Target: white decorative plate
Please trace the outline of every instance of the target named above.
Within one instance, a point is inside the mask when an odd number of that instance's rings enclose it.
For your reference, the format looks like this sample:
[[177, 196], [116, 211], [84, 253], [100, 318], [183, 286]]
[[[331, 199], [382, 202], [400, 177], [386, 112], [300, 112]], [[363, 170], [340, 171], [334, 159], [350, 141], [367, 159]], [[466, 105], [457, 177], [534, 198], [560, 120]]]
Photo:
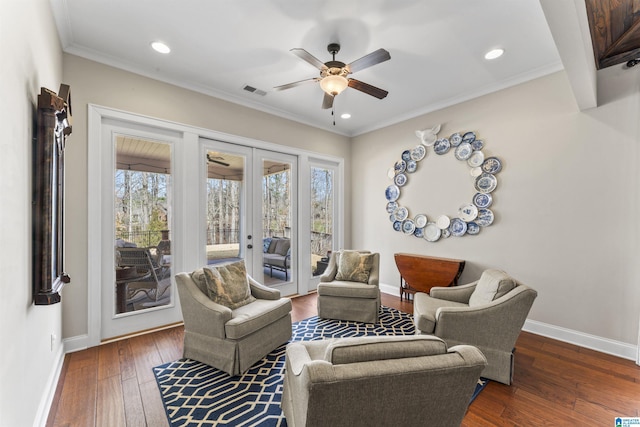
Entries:
[[436, 225], [441, 229], [445, 229], [449, 227], [450, 223], [450, 218], [446, 215], [441, 215], [437, 218], [436, 223]]
[[430, 242], [434, 242], [438, 240], [441, 236], [442, 231], [441, 230], [437, 225], [433, 223], [429, 223], [425, 226], [424, 231], [424, 239]]
[[482, 151], [474, 151], [470, 156], [467, 161], [468, 165], [473, 168], [478, 167], [482, 165], [484, 161], [484, 155]]
[[471, 169], [470, 168], [470, 173], [472, 177], [476, 177], [480, 176], [483, 172], [481, 168], [482, 167], [475, 167]]
[[476, 178], [475, 185], [476, 190], [482, 193], [489, 193], [495, 190], [497, 183], [497, 178], [493, 175], [488, 173], [484, 173]]
[[414, 221], [416, 225], [417, 228], [424, 228], [426, 225], [428, 221], [428, 219], [426, 215], [424, 214], [419, 214], [415, 216]]
[[459, 146], [462, 141], [462, 136], [459, 134], [461, 133], [455, 133], [451, 135], [449, 139], [452, 146], [455, 147]]
[[476, 218], [478, 214], [478, 210], [476, 206], [473, 204], [468, 204], [461, 206], [458, 211], [458, 214], [459, 218], [466, 222], [472, 221]]
[[392, 180], [396, 177], [395, 176], [396, 172], [394, 167], [392, 167], [388, 169], [387, 174], [388, 178]]
[[457, 159], [460, 160], [467, 160], [472, 155], [473, 151], [470, 144], [465, 142], [463, 142], [457, 147], [456, 148], [454, 154]]

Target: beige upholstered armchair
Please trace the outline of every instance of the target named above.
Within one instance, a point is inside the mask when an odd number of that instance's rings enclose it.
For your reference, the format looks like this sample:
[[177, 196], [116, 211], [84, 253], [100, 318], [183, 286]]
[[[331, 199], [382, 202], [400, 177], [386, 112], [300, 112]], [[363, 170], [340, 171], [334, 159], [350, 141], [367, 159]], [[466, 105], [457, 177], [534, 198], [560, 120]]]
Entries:
[[379, 274], [379, 254], [366, 251], [341, 250], [332, 253], [327, 267], [321, 278], [317, 290], [318, 296], [317, 301], [318, 317], [325, 318], [356, 321], [368, 323], [377, 323], [380, 305]]
[[292, 342], [287, 346], [284, 385], [281, 406], [289, 427], [340, 426], [351, 427], [368, 426], [442, 426], [450, 427], [460, 425], [481, 372], [486, 364], [486, 359], [476, 347], [462, 345], [447, 349], [444, 341], [434, 336], [386, 336], [382, 337], [347, 338], [315, 341]]
[[[213, 267], [209, 266], [190, 273], [181, 273], [175, 276], [184, 320], [184, 357], [202, 362], [224, 371], [231, 375], [241, 374], [271, 351], [289, 340], [292, 332], [291, 315], [291, 301], [287, 298], [281, 298], [279, 291], [262, 285], [246, 274], [243, 261], [241, 265], [237, 263]], [[226, 282], [231, 282], [234, 273], [244, 278], [247, 293], [238, 298], [241, 293], [225, 290]], [[242, 280], [237, 280], [238, 284], [243, 285]]]
[[468, 344], [478, 347], [488, 359], [488, 365], [481, 376], [506, 384], [511, 384], [513, 373], [513, 353], [516, 342], [532, 305], [537, 295], [536, 291], [512, 278], [501, 270], [485, 270], [479, 280], [466, 285], [445, 288], [440, 286], [432, 288], [429, 295], [417, 292], [414, 299], [414, 322], [418, 334], [433, 334], [445, 340], [448, 345]]

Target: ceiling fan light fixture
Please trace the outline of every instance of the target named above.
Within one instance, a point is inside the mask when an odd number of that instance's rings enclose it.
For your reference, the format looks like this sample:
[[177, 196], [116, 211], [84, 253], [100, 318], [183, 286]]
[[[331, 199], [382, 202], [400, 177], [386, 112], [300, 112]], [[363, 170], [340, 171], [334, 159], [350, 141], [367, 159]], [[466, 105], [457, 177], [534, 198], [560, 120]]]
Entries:
[[340, 75], [329, 75], [320, 80], [320, 85], [323, 91], [328, 94], [334, 96], [338, 95], [347, 88], [348, 84], [348, 79]]

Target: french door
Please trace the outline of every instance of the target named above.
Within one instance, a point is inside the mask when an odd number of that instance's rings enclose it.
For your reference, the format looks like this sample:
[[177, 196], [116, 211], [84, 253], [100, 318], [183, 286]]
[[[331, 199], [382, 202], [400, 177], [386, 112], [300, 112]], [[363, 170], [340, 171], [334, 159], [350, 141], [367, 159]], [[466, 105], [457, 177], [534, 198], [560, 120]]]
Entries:
[[209, 266], [240, 259], [243, 259], [250, 275], [263, 284], [279, 289], [284, 296], [298, 293], [297, 250], [298, 246], [297, 199], [297, 156], [213, 140], [200, 138], [202, 164], [205, 164], [200, 193], [204, 212], [203, 231], [201, 239], [201, 260]]

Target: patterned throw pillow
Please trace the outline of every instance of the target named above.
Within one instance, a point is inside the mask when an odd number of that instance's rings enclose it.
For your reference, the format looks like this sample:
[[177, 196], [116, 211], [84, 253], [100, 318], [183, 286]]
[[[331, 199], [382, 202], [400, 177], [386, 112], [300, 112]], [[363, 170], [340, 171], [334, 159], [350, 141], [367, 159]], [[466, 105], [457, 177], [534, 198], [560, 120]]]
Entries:
[[255, 301], [255, 298], [251, 294], [244, 261], [236, 262], [216, 267], [207, 267], [203, 269], [208, 291], [209, 297], [212, 301], [225, 306], [231, 309], [235, 309]]
[[263, 239], [263, 253], [267, 253], [269, 249], [272, 239], [271, 237], [268, 237]]
[[338, 262], [338, 269], [335, 280], [368, 283], [371, 269], [372, 270], [374, 254], [362, 254], [356, 251], [352, 251], [344, 250], [340, 255]]

